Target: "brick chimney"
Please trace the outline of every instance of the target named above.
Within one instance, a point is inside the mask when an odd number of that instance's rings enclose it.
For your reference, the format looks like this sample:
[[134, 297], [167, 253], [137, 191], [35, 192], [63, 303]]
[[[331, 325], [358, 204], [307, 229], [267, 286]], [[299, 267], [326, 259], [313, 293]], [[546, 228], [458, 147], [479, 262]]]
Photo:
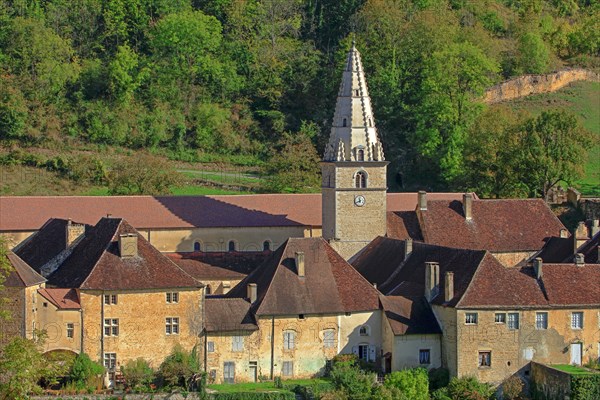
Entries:
[[301, 277], [305, 277], [305, 256], [304, 252], [296, 252], [295, 255], [295, 260], [297, 271], [298, 276]]
[[585, 261], [584, 254], [580, 253], [576, 253], [575, 256], [575, 263], [578, 267], [582, 267], [585, 265]]
[[560, 238], [568, 238], [568, 230], [566, 229], [561, 229], [560, 232]]
[[257, 284], [255, 283], [249, 283], [247, 286], [247, 297], [249, 300], [251, 304], [255, 303], [257, 299]]
[[439, 292], [439, 263], [433, 262], [425, 262], [425, 297], [430, 303], [434, 297], [435, 298]]
[[405, 240], [404, 252], [404, 256], [403, 260], [406, 260], [413, 250], [413, 240], [409, 238], [410, 239]]
[[542, 258], [538, 257], [533, 260], [533, 266], [536, 278], [538, 280], [542, 278], [542, 270], [543, 262]]
[[428, 210], [427, 209], [427, 193], [424, 191], [419, 191], [418, 194], [418, 209], [422, 211]]
[[134, 233], [129, 233], [127, 234], [123, 234], [119, 235], [119, 253], [121, 258], [129, 258], [138, 256], [138, 235]]
[[466, 193], [464, 194], [463, 195], [463, 210], [465, 218], [468, 221], [472, 220], [472, 209], [473, 197], [471, 193]]
[[71, 219], [69, 219], [66, 226], [66, 248], [72, 247], [73, 243], [85, 234], [85, 224], [77, 224], [73, 223]]
[[454, 273], [452, 272], [446, 272], [445, 275], [445, 288], [444, 292], [445, 296], [445, 302], [448, 302], [452, 300], [454, 296]]

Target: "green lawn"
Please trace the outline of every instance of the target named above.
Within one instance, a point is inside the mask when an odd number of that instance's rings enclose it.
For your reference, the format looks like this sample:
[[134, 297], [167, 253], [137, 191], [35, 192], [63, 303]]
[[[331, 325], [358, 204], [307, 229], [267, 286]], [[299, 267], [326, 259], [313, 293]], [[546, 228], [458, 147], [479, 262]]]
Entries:
[[590, 147], [588, 155], [588, 161], [585, 167], [585, 177], [574, 184], [585, 195], [600, 196], [600, 82], [581, 82], [575, 83], [556, 92], [531, 96], [510, 102], [510, 106], [517, 110], [526, 110], [535, 116], [545, 110], [565, 110], [577, 115], [584, 127], [593, 133], [595, 138], [595, 144]]
[[[246, 191], [242, 191], [226, 190], [214, 187], [191, 186], [182, 186], [171, 189], [172, 195], [181, 196], [206, 195], [229, 195], [246, 194], [250, 194], [253, 192]], [[82, 194], [88, 196], [109, 196], [108, 187], [95, 187]]]
[[208, 389], [217, 390], [215, 391], [226, 393], [249, 392], [270, 392], [274, 391], [287, 392], [291, 391], [286, 389], [297, 385], [304, 386], [309, 386], [321, 384], [329, 384], [329, 381], [325, 379], [304, 379], [302, 380], [287, 380], [281, 381], [285, 389], [279, 389], [275, 387], [274, 382], [270, 381], [266, 382], [250, 383], [224, 384], [213, 384], [207, 385]]
[[567, 373], [576, 375], [577, 374], [591, 374], [596, 372], [576, 366], [572, 365], [564, 364], [559, 364], [557, 365], [552, 365], [553, 368], [560, 370]]

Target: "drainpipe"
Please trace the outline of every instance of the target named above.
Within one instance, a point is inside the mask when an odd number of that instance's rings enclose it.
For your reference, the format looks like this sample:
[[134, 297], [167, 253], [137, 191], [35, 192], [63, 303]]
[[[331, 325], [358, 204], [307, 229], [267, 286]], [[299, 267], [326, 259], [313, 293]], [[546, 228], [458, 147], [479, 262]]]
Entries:
[[83, 307], [81, 307], [81, 296], [79, 291], [77, 291], [77, 295], [79, 299], [80, 305], [80, 353], [83, 353], [84, 351], [84, 314]]
[[103, 325], [104, 321], [104, 297], [105, 295], [103, 290], [101, 293], [100, 301], [101, 299], [101, 314], [100, 329], [101, 333], [100, 342], [100, 359], [101, 365], [104, 365], [104, 329]]
[[275, 329], [274, 324], [275, 318], [276, 317], [272, 316], [271, 335], [271, 358], [270, 375], [270, 379], [273, 380], [274, 378], [274, 342], [275, 338], [274, 337]]

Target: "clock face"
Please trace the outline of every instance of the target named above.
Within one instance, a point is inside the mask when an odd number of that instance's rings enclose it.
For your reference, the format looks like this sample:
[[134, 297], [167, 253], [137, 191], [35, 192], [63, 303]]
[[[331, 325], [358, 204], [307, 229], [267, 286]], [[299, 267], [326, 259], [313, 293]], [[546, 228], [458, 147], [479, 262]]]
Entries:
[[359, 207], [361, 207], [365, 204], [365, 200], [364, 196], [360, 195], [359, 195], [354, 198], [354, 204]]

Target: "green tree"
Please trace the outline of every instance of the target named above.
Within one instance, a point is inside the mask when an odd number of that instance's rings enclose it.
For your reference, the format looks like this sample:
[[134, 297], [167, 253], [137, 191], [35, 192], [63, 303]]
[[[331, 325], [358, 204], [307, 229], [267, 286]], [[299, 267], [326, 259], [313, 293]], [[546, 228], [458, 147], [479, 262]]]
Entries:
[[0, 83], [0, 140], [21, 138], [25, 133], [28, 111], [26, 102], [20, 90], [9, 84], [8, 80], [2, 80]]
[[109, 192], [113, 195], [159, 195], [170, 194], [170, 189], [175, 186], [180, 182], [181, 176], [171, 166], [162, 159], [149, 155], [141, 155], [132, 160], [126, 160], [119, 162], [113, 166], [113, 170], [109, 174]]
[[[8, 310], [6, 310], [5, 304], [7, 300], [4, 297], [4, 283], [6, 279], [12, 268], [7, 256], [8, 249], [4, 238], [0, 236], [0, 323], [6, 319], [10, 319], [11, 316]], [[0, 339], [2, 339], [2, 332], [0, 332]]]
[[170, 386], [177, 386], [187, 388], [192, 377], [200, 371], [200, 366], [198, 357], [195, 348], [190, 352], [185, 351], [180, 345], [176, 345], [171, 353], [163, 362], [160, 366], [158, 371], [159, 375], [166, 384]]
[[[531, 194], [545, 198], [551, 189], [561, 181], [572, 182], [582, 176], [584, 164], [587, 158], [587, 150], [592, 143], [591, 133], [582, 127], [574, 115], [561, 111], [546, 111], [536, 118], [526, 121], [523, 128], [523, 136], [521, 146], [522, 151], [521, 160], [523, 167], [523, 181], [528, 184]], [[597, 137], [594, 144], [598, 144]]]
[[121, 367], [121, 371], [128, 386], [134, 388], [147, 385], [151, 382], [154, 376], [154, 372], [145, 359], [141, 358], [138, 358], [134, 360], [129, 360], [125, 365]]
[[519, 65], [524, 73], [535, 73], [540, 74], [546, 72], [549, 62], [549, 52], [547, 46], [541, 37], [537, 32], [530, 31], [524, 33], [519, 39]]
[[135, 91], [139, 86], [141, 76], [138, 75], [139, 58], [137, 54], [126, 44], [118, 47], [114, 60], [110, 62], [108, 69], [109, 87], [111, 93], [117, 102], [128, 104], [132, 99]]
[[407, 399], [418, 400], [429, 400], [429, 382], [427, 370], [422, 368], [417, 368], [415, 369], [407, 369], [400, 371], [396, 371], [387, 376], [385, 380], [385, 386], [397, 388]]
[[91, 360], [86, 353], [80, 353], [75, 359], [71, 367], [69, 375], [70, 379], [75, 383], [78, 388], [85, 388], [90, 382], [90, 380], [104, 372], [104, 368], [99, 364]]

